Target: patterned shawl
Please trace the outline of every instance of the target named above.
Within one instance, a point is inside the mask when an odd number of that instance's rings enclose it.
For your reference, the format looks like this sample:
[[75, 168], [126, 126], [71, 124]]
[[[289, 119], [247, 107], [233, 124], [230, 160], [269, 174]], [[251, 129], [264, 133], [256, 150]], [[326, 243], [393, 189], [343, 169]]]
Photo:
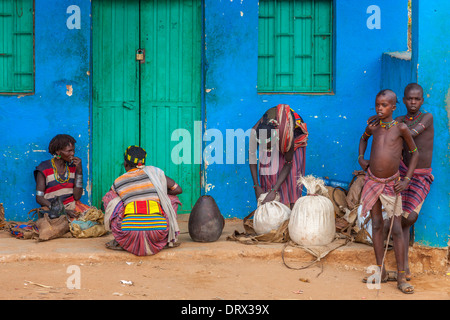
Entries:
[[[279, 132], [279, 151], [284, 154], [290, 150], [293, 145], [295, 151], [298, 147], [304, 147], [307, 145], [308, 133], [306, 123], [302, 122], [300, 116], [290, 108], [290, 106], [286, 104], [278, 104], [277, 107], [276, 125]], [[297, 136], [294, 135], [294, 130], [299, 127], [303, 133]]]

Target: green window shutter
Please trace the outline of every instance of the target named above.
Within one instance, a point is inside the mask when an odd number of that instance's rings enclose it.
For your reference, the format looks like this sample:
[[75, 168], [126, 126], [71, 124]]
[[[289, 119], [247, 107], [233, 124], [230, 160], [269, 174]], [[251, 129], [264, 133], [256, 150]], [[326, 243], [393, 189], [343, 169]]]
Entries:
[[278, 92], [327, 93], [332, 91], [332, 28], [333, 24], [332, 9], [332, 0], [260, 0], [259, 5], [258, 71], [258, 92]]
[[0, 0], [0, 93], [30, 93], [34, 92], [34, 0]]

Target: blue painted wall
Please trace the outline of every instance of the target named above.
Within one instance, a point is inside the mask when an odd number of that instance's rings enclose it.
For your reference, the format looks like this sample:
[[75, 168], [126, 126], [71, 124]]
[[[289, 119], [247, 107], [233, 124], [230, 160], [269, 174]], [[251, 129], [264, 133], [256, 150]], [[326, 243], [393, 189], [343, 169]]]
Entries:
[[450, 57], [450, 43], [448, 39], [448, 31], [450, 27], [448, 16], [450, 9], [450, 2], [446, 0], [419, 1], [413, 0], [413, 60], [412, 70], [417, 73], [417, 81], [424, 89], [425, 101], [422, 109], [433, 114], [435, 129], [435, 137], [432, 167], [435, 179], [428, 197], [425, 202], [415, 228], [416, 241], [424, 245], [430, 246], [445, 247], [449, 245], [450, 225], [450, 195], [449, 191], [450, 177]]
[[434, 115], [435, 137], [432, 167], [435, 180], [415, 226], [415, 241], [422, 245], [438, 247], [447, 247], [450, 233], [450, 196], [448, 188], [450, 174], [449, 151], [450, 141], [449, 137], [450, 99], [450, 45], [442, 31], [449, 28], [450, 24], [445, 16], [450, 8], [450, 2], [443, 0], [421, 2], [414, 0], [412, 4], [412, 53], [399, 52], [387, 53], [383, 55], [382, 68], [382, 88], [392, 88], [397, 94], [399, 99], [395, 116], [406, 114], [406, 108], [402, 102], [403, 90], [406, 85], [411, 82], [418, 82], [424, 89], [424, 103], [421, 109]]
[[[383, 53], [407, 50], [407, 0], [396, 1], [382, 0], [351, 0], [334, 2], [334, 93], [329, 95], [285, 94], [257, 94], [258, 1], [245, 0], [204, 0], [205, 11], [204, 92], [205, 129], [217, 129], [224, 139], [224, 150], [206, 156], [203, 168], [203, 193], [213, 195], [225, 217], [245, 217], [256, 205], [248, 163], [238, 164], [238, 156], [246, 156], [245, 148], [236, 148], [233, 158], [226, 149], [232, 142], [226, 135], [226, 130], [249, 129], [267, 109], [280, 103], [290, 104], [305, 120], [310, 133], [305, 173], [349, 183], [353, 170], [360, 169], [357, 162], [357, 146], [367, 118], [374, 113], [375, 94], [384, 86], [382, 66]], [[49, 158], [47, 149], [50, 138], [59, 133], [69, 133], [77, 139], [76, 152], [83, 160], [86, 192], [82, 200], [89, 204], [90, 105], [91, 97], [90, 66], [91, 2], [87, 0], [36, 0], [35, 36], [36, 90], [33, 96], [0, 96], [0, 148], [3, 160], [0, 169], [0, 201], [5, 205], [7, 220], [26, 220], [28, 211], [36, 207], [33, 171], [36, 165]], [[435, 115], [437, 138], [433, 165], [437, 179], [416, 228], [416, 237], [422, 244], [445, 247], [449, 232], [448, 212], [449, 206], [448, 182], [450, 92], [449, 87], [448, 42], [444, 35], [449, 26], [445, 14], [450, 7], [446, 0], [435, 0], [425, 3], [418, 17], [420, 23], [412, 26], [421, 32], [416, 38], [412, 59], [412, 73], [416, 73], [427, 94], [425, 109]], [[370, 15], [366, 11], [371, 4], [381, 8], [381, 29], [367, 29], [366, 22]], [[65, 11], [72, 4], [81, 8], [81, 29], [67, 29], [66, 22], [71, 14]], [[67, 85], [72, 85], [72, 96], [67, 95]], [[212, 162], [222, 159], [222, 164]]]
[[[339, 181], [350, 182], [353, 170], [360, 169], [357, 161], [359, 139], [365, 128], [367, 118], [373, 114], [375, 97], [381, 86], [381, 59], [384, 52], [407, 50], [407, 1], [390, 1], [386, 0], [370, 1], [335, 1], [335, 45], [334, 52], [335, 82], [334, 95], [270, 94], [257, 94], [258, 16], [258, 1], [227, 1], [205, 0], [205, 21], [206, 55], [207, 68], [205, 76], [205, 103], [207, 119], [206, 128], [213, 128], [222, 131], [224, 138], [226, 129], [250, 129], [267, 109], [281, 103], [288, 104], [301, 115], [307, 124], [310, 133], [308, 146], [306, 150], [306, 173]], [[216, 200], [224, 217], [244, 217], [257, 207], [249, 168], [247, 164], [208, 164], [205, 169], [206, 183], [204, 192], [213, 196]], [[370, 15], [366, 9], [371, 5], [378, 5], [381, 10], [381, 29], [367, 29], [366, 22]]]
[[403, 102], [404, 90], [405, 86], [412, 82], [415, 82], [412, 77], [411, 68], [411, 51], [404, 51], [402, 52], [392, 52], [384, 53], [382, 57], [381, 77], [381, 88], [393, 90], [397, 96], [397, 107], [394, 113], [393, 118], [406, 114], [406, 108]]
[[[84, 166], [85, 188], [88, 178], [89, 122], [89, 80], [90, 22], [90, 0], [67, 0], [61, 1], [35, 0], [35, 94], [28, 96], [0, 96], [0, 148], [1, 152], [0, 179], [0, 200], [5, 208], [5, 212], [7, 220], [26, 220], [29, 211], [39, 206], [35, 200], [35, 183], [33, 173], [34, 169], [41, 161], [49, 159], [48, 144], [56, 134], [63, 133], [72, 135], [76, 140], [76, 155], [81, 158]], [[72, 15], [66, 12], [69, 5], [78, 5], [81, 10], [81, 29], [67, 29], [66, 21]], [[73, 92], [70, 97], [67, 93], [67, 85], [72, 86]], [[89, 200], [87, 192], [82, 199], [85, 203]]]

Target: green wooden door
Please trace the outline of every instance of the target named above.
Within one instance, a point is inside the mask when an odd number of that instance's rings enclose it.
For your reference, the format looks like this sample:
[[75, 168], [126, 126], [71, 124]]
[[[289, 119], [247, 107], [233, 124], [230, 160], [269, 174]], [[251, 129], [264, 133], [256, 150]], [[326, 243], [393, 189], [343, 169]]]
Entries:
[[[189, 213], [200, 194], [200, 164], [194, 164], [193, 160], [187, 164], [175, 164], [171, 157], [172, 149], [178, 142], [170, 139], [175, 129], [187, 129], [194, 143], [194, 121], [201, 121], [201, 0], [99, 0], [93, 2], [93, 157], [93, 182], [92, 191], [94, 204], [99, 204], [102, 195], [107, 192], [114, 179], [123, 172], [123, 152], [128, 145], [135, 144], [142, 146], [147, 152], [147, 163], [161, 168], [181, 185], [184, 191], [180, 198], [183, 205], [180, 209], [179, 213]], [[145, 62], [136, 61], [136, 50], [145, 48]]]
[[123, 153], [127, 146], [133, 144], [139, 144], [139, 66], [135, 59], [136, 50], [139, 44], [139, 17], [139, 1], [115, 1], [99, 0], [93, 2], [93, 91], [92, 130], [92, 201], [95, 206], [101, 205], [101, 198], [109, 189], [115, 178], [124, 173], [123, 162]]

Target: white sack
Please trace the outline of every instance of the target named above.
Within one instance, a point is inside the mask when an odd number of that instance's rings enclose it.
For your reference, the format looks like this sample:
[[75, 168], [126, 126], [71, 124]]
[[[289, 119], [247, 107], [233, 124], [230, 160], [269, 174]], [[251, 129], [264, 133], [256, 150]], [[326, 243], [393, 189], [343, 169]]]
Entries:
[[278, 201], [280, 196], [277, 193], [276, 199], [270, 202], [261, 205], [261, 203], [266, 197], [267, 193], [260, 195], [258, 202], [258, 206], [254, 214], [253, 223], [253, 227], [258, 236], [260, 235], [268, 233], [272, 230], [277, 230], [281, 226], [284, 221], [288, 220], [291, 212], [290, 208]]
[[291, 239], [299, 245], [310, 246], [320, 246], [329, 244], [334, 240], [336, 231], [335, 226], [335, 218], [334, 207], [331, 201], [326, 196], [328, 192], [324, 184], [323, 180], [310, 176], [302, 177], [298, 180], [298, 184], [303, 184], [307, 190], [307, 195], [302, 197], [297, 200], [291, 212], [289, 224], [289, 235]]

